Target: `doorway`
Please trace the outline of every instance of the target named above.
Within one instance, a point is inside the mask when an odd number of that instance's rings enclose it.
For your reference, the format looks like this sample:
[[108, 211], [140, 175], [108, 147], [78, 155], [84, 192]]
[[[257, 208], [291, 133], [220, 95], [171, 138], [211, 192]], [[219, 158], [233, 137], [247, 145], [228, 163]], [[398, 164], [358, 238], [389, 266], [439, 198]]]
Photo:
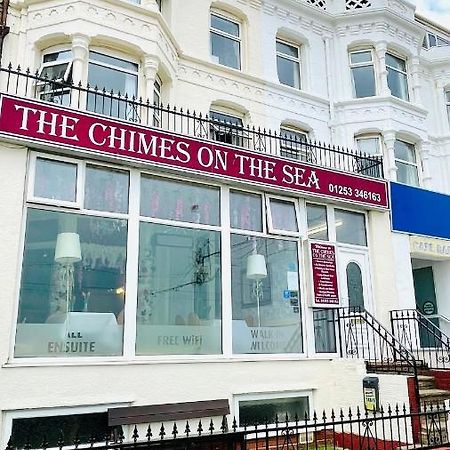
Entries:
[[[439, 328], [440, 325], [439, 320], [435, 287], [433, 269], [431, 265], [426, 267], [418, 268], [413, 269], [413, 278], [416, 306], [417, 310], [437, 327]], [[419, 329], [420, 343], [422, 348], [439, 347], [440, 345], [439, 339], [437, 339], [434, 333], [429, 331], [429, 327], [420, 324], [420, 315], [419, 318]]]

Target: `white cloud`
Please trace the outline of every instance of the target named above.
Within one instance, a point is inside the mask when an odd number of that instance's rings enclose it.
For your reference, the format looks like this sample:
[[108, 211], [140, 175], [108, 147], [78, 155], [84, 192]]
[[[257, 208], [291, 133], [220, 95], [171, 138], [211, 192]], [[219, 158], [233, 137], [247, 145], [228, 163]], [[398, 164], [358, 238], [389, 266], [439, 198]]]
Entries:
[[417, 7], [416, 11], [420, 14], [450, 29], [450, 0], [409, 0]]

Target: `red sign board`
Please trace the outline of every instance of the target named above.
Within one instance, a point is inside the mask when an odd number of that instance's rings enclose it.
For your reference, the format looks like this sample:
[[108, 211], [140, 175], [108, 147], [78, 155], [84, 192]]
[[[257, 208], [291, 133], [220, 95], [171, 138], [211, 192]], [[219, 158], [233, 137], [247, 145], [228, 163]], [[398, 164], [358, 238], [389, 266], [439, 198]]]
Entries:
[[313, 290], [314, 300], [314, 305], [319, 305], [323, 306], [327, 305], [334, 306], [339, 305], [339, 300], [336, 259], [336, 249], [334, 245], [317, 243], [310, 243], [310, 250], [312, 269]]
[[387, 183], [383, 180], [368, 179], [360, 176], [317, 167], [257, 152], [231, 148], [219, 143], [207, 142], [188, 136], [180, 135], [132, 123], [32, 100], [3, 95], [0, 110], [0, 131], [2, 135], [55, 146], [54, 148], [80, 150], [160, 166], [175, 167], [191, 171], [279, 188], [289, 191], [307, 193], [349, 201], [370, 206], [388, 208]]

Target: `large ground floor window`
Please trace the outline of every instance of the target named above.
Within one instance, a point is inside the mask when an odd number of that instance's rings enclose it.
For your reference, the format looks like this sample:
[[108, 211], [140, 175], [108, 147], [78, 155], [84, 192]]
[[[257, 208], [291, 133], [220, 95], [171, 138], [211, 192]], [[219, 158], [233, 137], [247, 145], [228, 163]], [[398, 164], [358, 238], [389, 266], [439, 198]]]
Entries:
[[[252, 191], [232, 189], [219, 183], [201, 183], [193, 179], [165, 176], [108, 164], [31, 152], [25, 211], [24, 247], [20, 283], [14, 351], [15, 358], [94, 357], [145, 357], [165, 355], [196, 355], [301, 354], [304, 350], [305, 321], [312, 320], [308, 287], [309, 267], [302, 242], [306, 238], [362, 247], [368, 245], [365, 214], [335, 208], [331, 206], [306, 203], [304, 199]], [[315, 351], [324, 352], [320, 341]]]

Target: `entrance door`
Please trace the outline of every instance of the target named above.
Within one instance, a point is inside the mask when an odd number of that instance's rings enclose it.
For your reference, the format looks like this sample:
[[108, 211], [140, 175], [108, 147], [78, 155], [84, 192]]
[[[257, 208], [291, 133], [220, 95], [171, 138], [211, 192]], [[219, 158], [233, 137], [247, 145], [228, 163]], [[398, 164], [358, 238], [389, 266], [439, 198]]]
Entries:
[[[432, 266], [413, 270], [413, 275], [416, 305], [418, 311], [439, 328], [439, 322], [436, 297], [434, 280]], [[423, 348], [440, 346], [440, 344], [436, 338], [434, 333], [429, 331], [426, 327], [419, 325], [420, 342]]]
[[339, 286], [341, 305], [345, 307], [351, 307], [370, 310], [372, 309], [372, 302], [371, 297], [368, 257], [367, 252], [348, 249], [339, 249], [338, 255], [339, 273]]

